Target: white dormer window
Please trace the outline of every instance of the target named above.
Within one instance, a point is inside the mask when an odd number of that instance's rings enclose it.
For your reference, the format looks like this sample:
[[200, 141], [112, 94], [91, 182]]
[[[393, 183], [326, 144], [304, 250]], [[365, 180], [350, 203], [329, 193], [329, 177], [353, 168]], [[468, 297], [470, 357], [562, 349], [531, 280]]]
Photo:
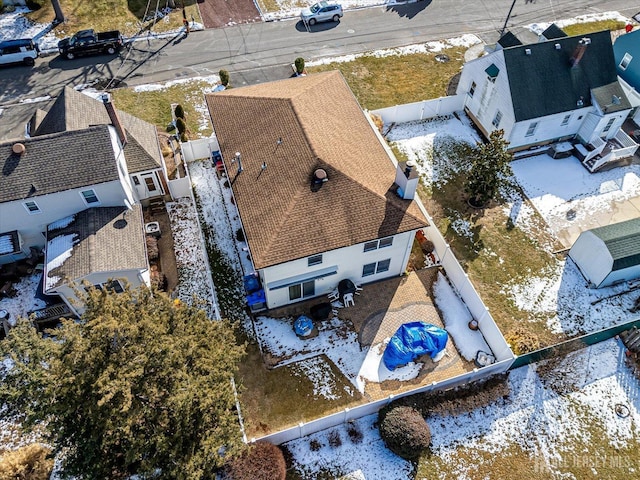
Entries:
[[626, 70], [630, 63], [633, 57], [629, 53], [625, 53], [620, 63], [619, 64], [620, 69], [624, 71], [625, 70]]
[[23, 204], [27, 211], [31, 214], [36, 214], [41, 212], [40, 208], [39, 207], [35, 201], [28, 201], [23, 203]]

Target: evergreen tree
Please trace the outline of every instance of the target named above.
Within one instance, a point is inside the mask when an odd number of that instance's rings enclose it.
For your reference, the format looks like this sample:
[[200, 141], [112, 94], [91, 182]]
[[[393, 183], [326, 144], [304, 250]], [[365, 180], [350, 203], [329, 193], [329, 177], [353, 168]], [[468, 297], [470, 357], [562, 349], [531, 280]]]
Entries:
[[7, 413], [17, 414], [25, 426], [45, 424], [49, 441], [56, 453], [62, 453], [64, 475], [84, 479], [108, 478], [115, 479], [126, 478], [135, 473], [156, 478], [179, 479], [215, 478], [214, 471], [243, 448], [235, 408], [235, 400], [230, 381], [245, 350], [237, 345], [229, 321], [211, 321], [202, 310], [174, 301], [164, 294], [142, 288], [118, 294], [105, 290], [90, 289], [86, 297], [86, 310], [80, 321], [66, 320], [49, 336], [40, 335], [26, 320], [21, 320], [0, 345], [0, 354], [12, 360], [0, 363], [0, 400], [7, 406]]
[[511, 172], [510, 163], [513, 157], [511, 153], [507, 151], [508, 143], [503, 137], [504, 130], [491, 131], [488, 143], [479, 142], [474, 148], [469, 149], [469, 157], [471, 163], [465, 186], [465, 191], [470, 196], [469, 201], [473, 206], [482, 207], [495, 197], [501, 184]]

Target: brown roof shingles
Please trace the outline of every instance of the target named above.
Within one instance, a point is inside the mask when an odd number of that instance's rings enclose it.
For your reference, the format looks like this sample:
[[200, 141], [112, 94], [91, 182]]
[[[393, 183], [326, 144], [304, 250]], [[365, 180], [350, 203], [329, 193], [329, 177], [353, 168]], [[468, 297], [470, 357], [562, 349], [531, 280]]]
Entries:
[[73, 247], [72, 255], [60, 266], [44, 273], [49, 277], [57, 277], [55, 287], [64, 282], [77, 280], [95, 272], [116, 272], [120, 270], [142, 270], [148, 268], [143, 227], [142, 207], [136, 203], [130, 210], [125, 207], [100, 207], [86, 209], [76, 214], [73, 222], [65, 227], [47, 232], [47, 242], [60, 235], [75, 234], [77, 240]]
[[[428, 222], [415, 203], [398, 197], [391, 190], [395, 177], [395, 167], [339, 71], [327, 73], [234, 89], [207, 95], [206, 100], [227, 169], [233, 182], [233, 190], [256, 268], [261, 268], [366, 241], [424, 227]], [[311, 191], [311, 177], [316, 168], [326, 169], [329, 180], [317, 191]], [[237, 166], [230, 163], [236, 152], [240, 152], [243, 172], [236, 176]]]

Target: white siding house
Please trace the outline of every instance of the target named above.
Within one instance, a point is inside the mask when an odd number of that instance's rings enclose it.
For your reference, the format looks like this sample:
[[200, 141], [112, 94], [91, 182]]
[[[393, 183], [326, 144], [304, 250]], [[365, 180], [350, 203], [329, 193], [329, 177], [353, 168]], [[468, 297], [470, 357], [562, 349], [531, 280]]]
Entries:
[[567, 140], [582, 146], [577, 148], [577, 155], [591, 172], [607, 163], [633, 154], [638, 146], [621, 128], [632, 107], [617, 77], [610, 35], [608, 30], [583, 36], [567, 37], [556, 27], [548, 31], [559, 37], [541, 35], [541, 42], [524, 45], [510, 37], [490, 53], [464, 65], [457, 93], [466, 93], [465, 111], [487, 138], [492, 131], [502, 129], [512, 151], [517, 151]]
[[635, 279], [640, 278], [640, 219], [633, 219], [627, 221], [589, 230], [581, 233], [569, 251], [569, 255], [579, 268], [591, 287], [600, 288]]
[[150, 273], [143, 229], [143, 218], [141, 205], [137, 204], [130, 209], [126, 207], [92, 207], [50, 224], [47, 230], [47, 246], [45, 250], [44, 278], [43, 287], [45, 294], [58, 294], [76, 315], [83, 312], [83, 304], [78, 298], [76, 290], [82, 291], [85, 287], [108, 288], [120, 293], [127, 284], [134, 288], [142, 284], [150, 285]]
[[358, 104], [341, 74], [335, 71], [208, 94], [206, 99], [222, 157], [228, 184], [232, 190], [255, 271], [264, 291], [266, 307], [273, 308], [326, 294], [337, 286], [340, 280], [349, 279], [358, 285], [404, 274], [416, 231], [428, 225], [428, 221], [413, 200], [419, 179], [416, 170], [409, 164], [396, 162]]

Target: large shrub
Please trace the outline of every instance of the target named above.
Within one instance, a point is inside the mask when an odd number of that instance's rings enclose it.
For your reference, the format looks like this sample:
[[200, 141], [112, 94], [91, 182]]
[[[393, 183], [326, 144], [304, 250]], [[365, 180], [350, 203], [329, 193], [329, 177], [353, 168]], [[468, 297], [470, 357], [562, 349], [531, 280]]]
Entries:
[[179, 134], [181, 135], [185, 134], [186, 130], [186, 123], [183, 118], [178, 117], [176, 120], [176, 127], [177, 129]]
[[424, 451], [429, 447], [431, 439], [430, 431], [426, 422], [420, 413], [412, 407], [391, 405], [380, 410], [379, 415], [379, 429], [380, 435], [388, 448], [397, 455], [408, 460], [416, 460], [420, 455]]
[[305, 62], [304, 58], [300, 57], [297, 57], [294, 62], [297, 74], [300, 75], [304, 73], [305, 66]]
[[226, 470], [226, 475], [229, 480], [285, 480], [286, 474], [286, 464], [282, 450], [276, 445], [266, 442], [258, 442], [248, 448], [250, 449], [240, 456], [230, 461]]
[[49, 480], [52, 471], [54, 462], [52, 458], [48, 458], [51, 451], [47, 448], [39, 444], [31, 444], [3, 454], [0, 460], [0, 479], [40, 480]]
[[183, 107], [179, 104], [175, 107], [174, 112], [174, 114], [176, 118], [179, 118], [184, 119], [185, 117], [185, 113]]
[[229, 73], [226, 69], [221, 69], [219, 72], [220, 82], [223, 86], [227, 87], [229, 85], [230, 77]]

